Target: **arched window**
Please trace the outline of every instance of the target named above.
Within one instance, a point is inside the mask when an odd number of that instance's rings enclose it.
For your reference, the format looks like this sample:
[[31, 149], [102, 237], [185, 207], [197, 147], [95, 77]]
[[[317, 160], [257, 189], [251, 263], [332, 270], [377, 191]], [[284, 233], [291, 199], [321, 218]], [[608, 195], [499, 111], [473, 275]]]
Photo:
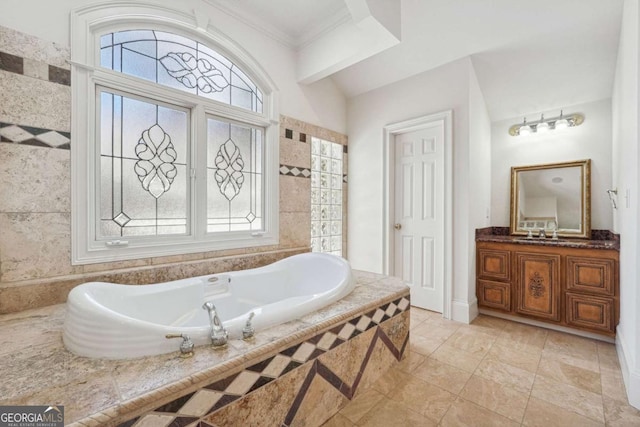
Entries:
[[245, 52], [219, 35], [195, 29], [195, 19], [155, 6], [118, 6], [98, 5], [77, 10], [72, 15], [72, 126], [73, 262], [78, 264], [273, 244], [277, 243], [277, 177], [278, 137], [274, 86]]

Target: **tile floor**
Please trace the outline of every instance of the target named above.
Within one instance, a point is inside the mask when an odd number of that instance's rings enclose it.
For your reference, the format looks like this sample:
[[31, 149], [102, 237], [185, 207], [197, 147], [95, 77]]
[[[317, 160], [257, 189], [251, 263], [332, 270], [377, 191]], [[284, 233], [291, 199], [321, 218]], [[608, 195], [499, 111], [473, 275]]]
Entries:
[[545, 427], [640, 426], [640, 412], [628, 405], [614, 345], [482, 315], [469, 325], [442, 319], [440, 314], [411, 307], [411, 323], [410, 352], [397, 368], [386, 374], [373, 387], [359, 395], [323, 426], [326, 427], [359, 426], [541, 426]]

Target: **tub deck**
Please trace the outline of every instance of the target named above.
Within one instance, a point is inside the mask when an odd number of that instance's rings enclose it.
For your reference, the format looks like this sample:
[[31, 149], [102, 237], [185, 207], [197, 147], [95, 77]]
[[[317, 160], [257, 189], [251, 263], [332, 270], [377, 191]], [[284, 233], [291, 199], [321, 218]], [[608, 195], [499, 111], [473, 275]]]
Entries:
[[[65, 423], [75, 426], [116, 425], [141, 417], [155, 425], [167, 425], [173, 422], [187, 425], [200, 419], [197, 414], [213, 410], [212, 403], [224, 419], [231, 423], [230, 414], [224, 414], [224, 406], [278, 382], [274, 380], [295, 369], [308, 388], [315, 371], [340, 391], [335, 400], [350, 399], [369, 378], [354, 366], [357, 377], [346, 380], [353, 370], [340, 373], [332, 372], [330, 359], [323, 359], [331, 351], [342, 351], [336, 346], [342, 342], [368, 337], [365, 362], [373, 358], [374, 342], [383, 342], [393, 356], [399, 360], [408, 344], [409, 289], [398, 279], [366, 272], [354, 271], [357, 283], [353, 292], [343, 299], [320, 310], [290, 322], [257, 333], [252, 341], [231, 340], [225, 350], [215, 350], [209, 346], [197, 346], [194, 357], [180, 360], [175, 353], [130, 360], [98, 360], [75, 356], [64, 348], [61, 337], [65, 308], [63, 304], [0, 316], [0, 355], [3, 361], [0, 370], [0, 405], [65, 405]], [[298, 394], [292, 407], [280, 408], [287, 425], [291, 424], [304, 403]], [[198, 409], [197, 404], [210, 406]]]

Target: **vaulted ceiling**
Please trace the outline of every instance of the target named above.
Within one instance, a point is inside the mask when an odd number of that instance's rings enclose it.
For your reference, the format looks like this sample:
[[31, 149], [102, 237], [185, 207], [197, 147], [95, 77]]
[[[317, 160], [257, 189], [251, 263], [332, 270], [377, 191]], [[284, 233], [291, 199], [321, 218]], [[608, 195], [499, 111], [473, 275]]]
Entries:
[[471, 57], [492, 121], [611, 97], [619, 39], [623, 0], [268, 0], [205, 0], [211, 4], [237, 17], [265, 34], [298, 51], [301, 83], [309, 83], [321, 78], [331, 78], [347, 97], [352, 97], [415, 75], [467, 56]]

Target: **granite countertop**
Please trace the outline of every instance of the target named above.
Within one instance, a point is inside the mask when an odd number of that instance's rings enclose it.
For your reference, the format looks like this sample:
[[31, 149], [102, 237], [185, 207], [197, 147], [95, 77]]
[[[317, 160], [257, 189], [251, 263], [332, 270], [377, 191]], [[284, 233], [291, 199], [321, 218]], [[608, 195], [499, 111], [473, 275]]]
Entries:
[[177, 352], [168, 354], [128, 360], [111, 360], [91, 359], [74, 355], [65, 349], [62, 342], [62, 330], [66, 307], [62, 304], [0, 316], [0, 355], [3, 361], [0, 370], [0, 405], [65, 405], [65, 424], [94, 425], [104, 422], [123, 421], [128, 414], [169, 396], [178, 397], [184, 390], [195, 385], [208, 383], [222, 375], [227, 375], [230, 369], [240, 369], [265, 353], [285, 348], [292, 343], [305, 339], [334, 323], [344, 320], [384, 303], [408, 294], [408, 288], [398, 279], [371, 273], [354, 271], [357, 283], [353, 292], [341, 300], [322, 309], [287, 323], [257, 333], [254, 341], [230, 340], [227, 349], [215, 350], [209, 346], [196, 347], [194, 358], [180, 359]]
[[619, 251], [620, 243], [619, 235], [606, 230], [592, 230], [591, 239], [582, 239], [566, 238], [562, 237], [556, 240], [549, 237], [545, 239], [540, 239], [536, 237], [529, 239], [524, 235], [509, 235], [509, 227], [488, 227], [476, 230], [476, 242], [491, 242], [541, 246], [551, 246], [575, 248], [598, 249], [607, 249]]

